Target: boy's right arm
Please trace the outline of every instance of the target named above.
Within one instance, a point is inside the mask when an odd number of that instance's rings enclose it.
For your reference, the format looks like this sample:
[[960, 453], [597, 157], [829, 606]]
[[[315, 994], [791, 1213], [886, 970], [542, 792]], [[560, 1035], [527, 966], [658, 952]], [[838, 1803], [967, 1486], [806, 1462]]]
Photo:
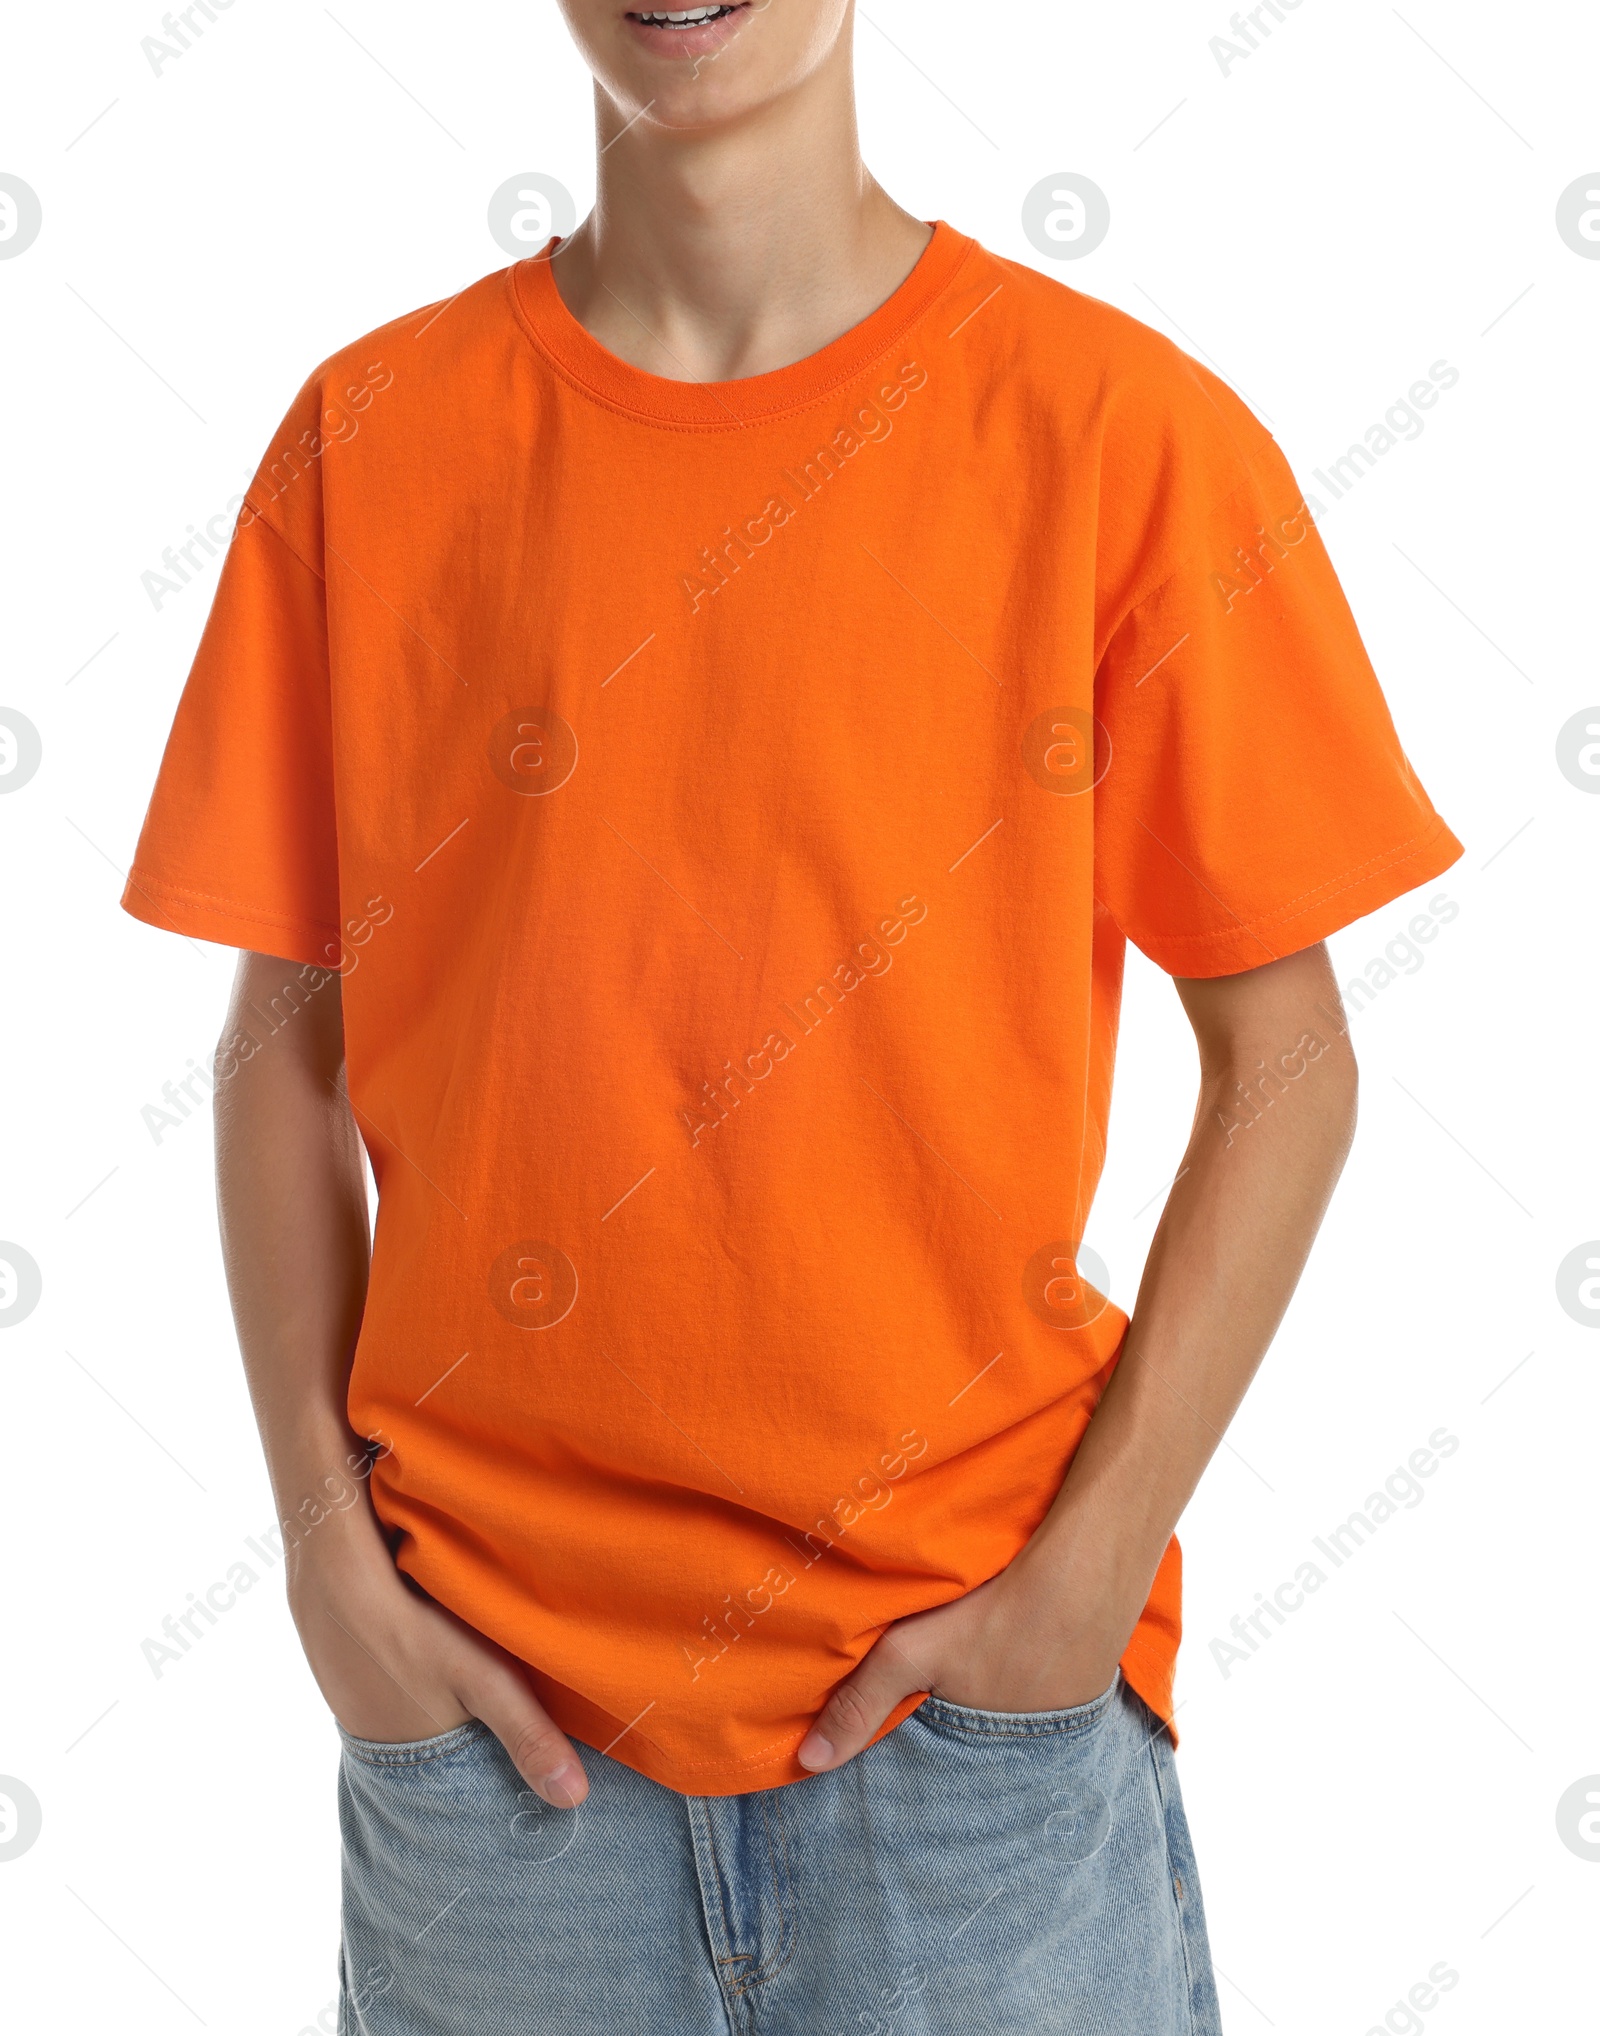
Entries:
[[[235, 1320], [280, 1519], [286, 1523], [288, 1599], [310, 1666], [334, 1714], [360, 1738], [416, 1741], [478, 1716], [499, 1736], [530, 1788], [560, 1808], [580, 1801], [588, 1790], [576, 1752], [538, 1704], [512, 1658], [408, 1584], [394, 1563], [367, 1494], [365, 1441], [351, 1430], [346, 1413], [348, 1376], [365, 1297], [370, 1242], [361, 1144], [344, 1085], [341, 981], [335, 974], [308, 997], [300, 963], [243, 952], [236, 977], [215, 1094], [219, 1220]], [[259, 1042], [247, 1059], [227, 1050], [242, 1032]]]

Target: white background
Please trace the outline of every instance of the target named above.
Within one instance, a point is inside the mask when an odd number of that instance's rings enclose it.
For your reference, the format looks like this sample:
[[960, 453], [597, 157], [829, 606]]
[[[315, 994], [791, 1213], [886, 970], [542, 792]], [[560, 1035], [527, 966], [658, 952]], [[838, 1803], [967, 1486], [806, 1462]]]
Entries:
[[[1557, 1799], [1600, 1765], [1593, 1540], [1600, 1337], [1557, 1305], [1556, 1265], [1600, 1229], [1593, 1049], [1597, 798], [1558, 772], [1557, 731], [1600, 698], [1594, 646], [1594, 375], [1600, 270], [1557, 236], [1557, 197], [1599, 162], [1600, 17], [1572, 0], [1510, 15], [1479, 0], [1308, 0], [1226, 78], [1207, 44], [1227, 28], [1220, 0], [1099, 7], [875, 0], [857, 29], [866, 156], [893, 194], [1144, 318], [1217, 365], [1270, 423], [1306, 483], [1444, 359], [1461, 381], [1323, 522], [1411, 758], [1468, 852], [1440, 884], [1460, 912], [1353, 1024], [1365, 1077], [1360, 1141], [1307, 1277], [1261, 1379], [1189, 1517], [1181, 1767], [1201, 1858], [1228, 2030], [1364, 2036], [1442, 1959], [1460, 1978], [1417, 2023], [1432, 2036], [1596, 2026], [1579, 1944], [1593, 1938], [1600, 1868], [1560, 1842]], [[7, 26], [0, 165], [40, 193], [43, 233], [0, 272], [4, 340], [3, 705], [38, 725], [43, 768], [0, 806], [7, 869], [6, 1150], [0, 1232], [39, 1260], [43, 1302], [0, 1338], [5, 1667], [0, 1763], [43, 1803], [43, 1835], [0, 1869], [0, 1994], [12, 2028], [298, 2036], [335, 1994], [334, 1734], [299, 1657], [274, 1577], [157, 1680], [140, 1643], [235, 1563], [272, 1519], [219, 1273], [205, 1114], [154, 1141], [139, 1112], [215, 1042], [233, 957], [134, 924], [116, 899], [215, 572], [153, 609], [140, 577], [239, 491], [296, 386], [335, 345], [506, 262], [484, 225], [490, 192], [528, 169], [592, 194], [588, 83], [550, 0], [446, 10], [408, 0], [240, 0], [157, 78], [139, 49], [156, 9], [84, 0], [15, 11]], [[1111, 1158], [1091, 1237], [1127, 1303], [1192, 1106], [1193, 1050], [1166, 981], [1133, 956]], [[1441, 1425], [1461, 1447], [1325, 1588], [1225, 1677], [1209, 1647]], [[1087, 260], [1051, 265], [1020, 231], [1026, 191], [1063, 169], [1093, 177], [1111, 198], [1111, 235]], [[1336, 939], [1341, 978], [1359, 974], [1419, 907], [1404, 900]]]

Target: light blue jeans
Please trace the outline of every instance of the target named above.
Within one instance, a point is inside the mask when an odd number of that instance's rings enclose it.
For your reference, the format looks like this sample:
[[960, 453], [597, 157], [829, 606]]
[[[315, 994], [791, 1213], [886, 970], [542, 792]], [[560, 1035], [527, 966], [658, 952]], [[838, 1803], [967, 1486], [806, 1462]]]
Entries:
[[684, 1797], [587, 1748], [591, 1795], [578, 1811], [553, 1812], [525, 1788], [498, 1741], [476, 1722], [413, 1745], [344, 1739], [340, 1800], [345, 1862], [340, 2036], [869, 2036], [1220, 2036], [1200, 1891], [1168, 1739], [1147, 1707], [1120, 1680], [1093, 1704], [1042, 1714], [997, 1715], [930, 1698], [892, 1733], [839, 1770], [775, 1789], [721, 1798]]

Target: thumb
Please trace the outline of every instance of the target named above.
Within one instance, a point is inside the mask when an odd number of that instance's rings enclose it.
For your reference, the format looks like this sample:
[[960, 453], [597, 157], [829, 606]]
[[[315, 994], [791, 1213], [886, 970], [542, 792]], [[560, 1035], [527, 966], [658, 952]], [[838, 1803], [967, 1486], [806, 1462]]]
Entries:
[[460, 1701], [494, 1733], [506, 1750], [518, 1772], [539, 1797], [556, 1809], [576, 1808], [588, 1795], [589, 1783], [576, 1750], [514, 1671], [504, 1670], [472, 1688], [459, 1691]]
[[933, 1687], [929, 1675], [914, 1662], [893, 1627], [886, 1629], [853, 1674], [835, 1690], [797, 1751], [801, 1765], [817, 1773], [836, 1768], [864, 1750], [901, 1700], [907, 1695]]

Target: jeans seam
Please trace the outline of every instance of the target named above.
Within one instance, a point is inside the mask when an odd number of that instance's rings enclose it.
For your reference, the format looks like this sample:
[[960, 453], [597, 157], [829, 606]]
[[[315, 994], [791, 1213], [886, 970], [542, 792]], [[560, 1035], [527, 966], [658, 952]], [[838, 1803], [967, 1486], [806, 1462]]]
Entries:
[[[708, 1811], [704, 1817], [704, 1826], [713, 1869], [713, 1877], [724, 1942], [732, 1947], [735, 1941], [728, 1914], [724, 1890], [724, 1877], [717, 1845], [714, 1820]], [[753, 1954], [730, 1949], [728, 1953], [718, 1955], [715, 1962], [720, 1966], [737, 1966], [747, 1963]], [[735, 1994], [742, 1990], [742, 1982], [730, 1976], [729, 1986]]]
[[[778, 1945], [772, 1959], [739, 1978], [736, 1991], [742, 1994], [767, 1980], [786, 1965], [792, 1954], [797, 1935], [791, 1910], [785, 1898], [785, 1888], [793, 1895], [788, 1873], [787, 1829], [780, 1799], [775, 1800], [770, 1792], [764, 1792], [759, 1800], [774, 1891], [779, 1911], [780, 1928]], [[780, 1881], [777, 1857], [772, 1844], [769, 1804], [776, 1809], [779, 1832], [782, 1846], [784, 1870]]]
[[[747, 2009], [727, 1968], [738, 1964], [749, 1954], [723, 1953], [717, 1949], [717, 1920], [721, 1927], [720, 1941], [731, 1946], [732, 1938], [722, 1884], [722, 1872], [708, 1799], [685, 1797], [684, 1802], [713, 1971], [713, 1977], [729, 2030], [736, 2033], [742, 2029], [749, 2036]], [[701, 1868], [699, 1838], [703, 1832], [716, 1899], [717, 1918], [713, 1920], [705, 1894], [705, 1875]]]
[[[953, 1734], [962, 1735], [975, 1739], [1063, 1739], [1081, 1735], [1100, 1721], [1096, 1718], [1077, 1725], [1017, 1730], [998, 1728], [969, 1727], [954, 1721], [948, 1722], [943, 1729]], [[930, 1729], [941, 1729], [932, 1725], [930, 1720]]]
[[[729, 1978], [729, 1991], [740, 2000], [784, 1966], [792, 1954], [797, 1933], [793, 1930], [791, 1913], [784, 1900], [788, 1858], [786, 1823], [780, 1813], [779, 1826], [782, 1839], [785, 1873], [780, 1883], [768, 1816], [768, 1792], [763, 1792], [759, 1800], [774, 1891], [779, 1911], [780, 1925], [778, 1947], [770, 1960]], [[713, 1825], [708, 1817], [706, 1826], [716, 1873], [719, 1907], [722, 1911], [725, 1940], [732, 1944], [733, 1938], [722, 1896], [722, 1874]], [[741, 1965], [756, 1958], [755, 1952], [742, 1952], [718, 1959], [719, 1965]]]
[[1178, 1893], [1171, 1844], [1170, 1808], [1155, 1744], [1157, 1733], [1147, 1735], [1146, 1745], [1150, 1758], [1161, 1822], [1168, 1894], [1173, 1906], [1185, 1981], [1185, 2015], [1190, 2036], [1194, 2036], [1197, 2028], [1194, 2003], [1195, 1979], [1190, 1952], [1189, 1933], [1181, 1898]]
[[393, 1752], [379, 1753], [369, 1750], [374, 1742], [355, 1742], [353, 1735], [346, 1735], [342, 1749], [347, 1756], [367, 1766], [379, 1768], [421, 1765], [454, 1752], [482, 1737], [489, 1729], [478, 1720], [468, 1720], [435, 1739], [411, 1744], [396, 1742]]
[[942, 1730], [976, 1739], [1006, 1739], [1067, 1738], [1096, 1729], [1108, 1713], [1121, 1686], [1120, 1675], [1118, 1681], [1086, 1711], [1075, 1711], [1062, 1718], [1058, 1713], [1056, 1723], [1031, 1726], [982, 1722], [984, 1714], [969, 1711], [933, 1694], [911, 1716], [921, 1716], [936, 1706], [924, 1720], [930, 1730]]
[[[952, 1739], [1076, 1739], [1085, 1733], [1093, 1733], [1111, 1707], [1107, 1701], [1091, 1718], [1075, 1718], [1071, 1724], [1044, 1724], [1016, 1729], [1005, 1724], [967, 1724], [964, 1718], [950, 1718], [939, 1712], [923, 1720], [930, 1733], [943, 1733]], [[911, 1716], [921, 1716], [915, 1709]]]

